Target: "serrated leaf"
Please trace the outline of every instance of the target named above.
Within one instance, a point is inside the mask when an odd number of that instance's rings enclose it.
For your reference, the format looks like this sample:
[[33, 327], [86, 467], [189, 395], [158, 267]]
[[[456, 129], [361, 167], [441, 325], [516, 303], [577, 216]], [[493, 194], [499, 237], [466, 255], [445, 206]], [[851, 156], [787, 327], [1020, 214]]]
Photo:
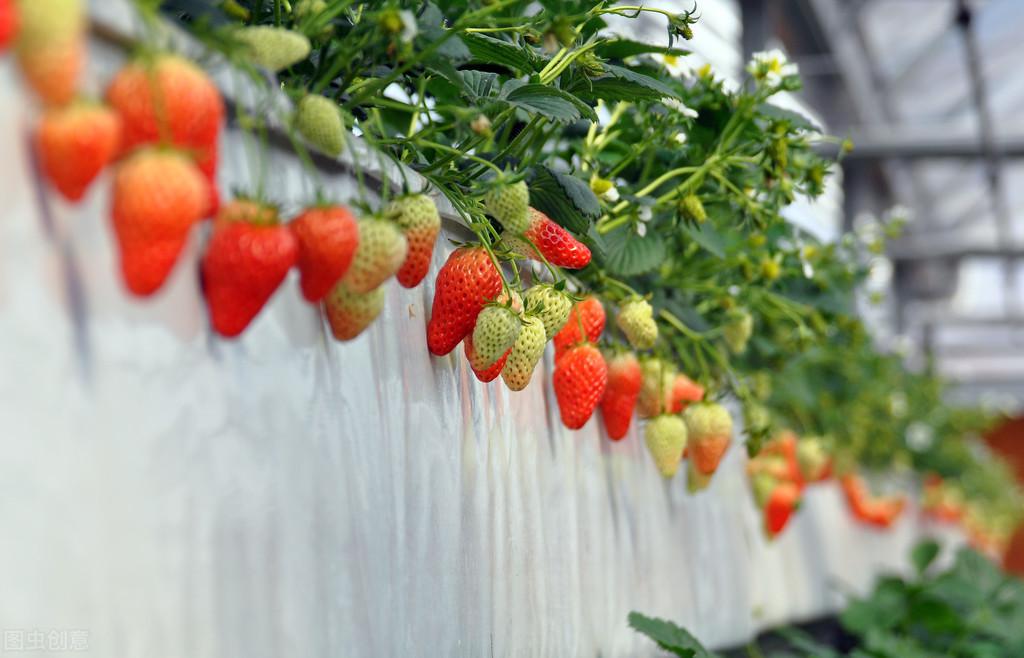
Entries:
[[483, 34], [473, 33], [467, 33], [462, 36], [464, 42], [473, 58], [482, 63], [502, 65], [519, 72], [529, 72], [534, 70], [532, 52], [509, 42]]
[[776, 120], [788, 121], [794, 127], [817, 132], [821, 132], [821, 128], [812, 120], [808, 117], [798, 112], [780, 107], [769, 103], [763, 103], [756, 108], [760, 114]]
[[624, 227], [606, 235], [608, 251], [605, 265], [612, 274], [623, 276], [634, 276], [646, 273], [658, 267], [664, 261], [666, 254], [666, 245], [659, 235], [651, 233], [644, 236], [637, 235], [630, 227]]
[[547, 167], [541, 166], [534, 169], [534, 175], [529, 184], [531, 205], [546, 214], [556, 222], [571, 231], [580, 235], [586, 234], [590, 228], [592, 221], [601, 215], [600, 203], [586, 182], [569, 174], [554, 171]]
[[682, 228], [688, 236], [707, 251], [720, 259], [725, 258], [725, 243], [724, 239], [710, 223], [706, 222], [703, 224], [695, 225], [686, 225]]
[[497, 92], [499, 88], [499, 77], [497, 73], [473, 70], [459, 71], [459, 73], [463, 88], [470, 97], [471, 101], [475, 102], [482, 98], [488, 98], [494, 96]]
[[503, 96], [505, 100], [529, 112], [542, 115], [555, 121], [564, 122], [574, 121], [583, 116], [596, 121], [596, 114], [591, 107], [568, 92], [547, 85], [532, 83], [514, 87]]
[[622, 80], [626, 80], [635, 84], [653, 91], [659, 93], [661, 97], [669, 97], [679, 99], [678, 93], [666, 84], [650, 76], [637, 72], [625, 67], [609, 64], [605, 64], [604, 69], [607, 74]]
[[706, 650], [697, 639], [684, 629], [666, 620], [648, 617], [636, 612], [631, 612], [628, 617], [630, 627], [654, 641], [660, 648], [682, 658], [714, 658], [713, 654]]
[[578, 82], [573, 88], [573, 92], [585, 98], [592, 99], [600, 99], [605, 101], [640, 100], [660, 100], [664, 95], [647, 87], [628, 80], [610, 75], [605, 75], [600, 77], [588, 80], [584, 83]]
[[673, 56], [687, 56], [691, 51], [682, 49], [660, 46], [623, 38], [616, 38], [604, 42], [595, 47], [596, 54], [602, 58], [620, 60], [633, 56], [641, 54], [654, 53]]

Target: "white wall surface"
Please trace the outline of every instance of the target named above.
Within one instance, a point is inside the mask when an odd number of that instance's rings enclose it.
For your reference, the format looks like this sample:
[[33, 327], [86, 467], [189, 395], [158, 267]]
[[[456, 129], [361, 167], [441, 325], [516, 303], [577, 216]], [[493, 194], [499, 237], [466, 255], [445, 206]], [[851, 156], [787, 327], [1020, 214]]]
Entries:
[[[804, 510], [778, 542], [766, 544], [743, 472], [743, 451], [734, 447], [708, 492], [688, 497], [682, 477], [664, 483], [635, 433], [613, 445], [595, 420], [578, 433], [562, 429], [549, 381], [550, 354], [526, 392], [478, 383], [459, 354], [432, 359], [423, 340], [434, 273], [415, 291], [393, 287], [381, 319], [352, 344], [333, 343], [317, 310], [303, 303], [291, 277], [240, 341], [227, 342], [210, 335], [197, 283], [199, 231], [166, 288], [149, 302], [130, 298], [120, 285], [107, 209], [109, 176], [104, 176], [81, 206], [68, 206], [45, 192], [48, 219], [38, 198], [25, 138], [35, 115], [7, 60], [0, 67], [0, 427], [0, 630], [87, 630], [91, 655], [113, 658], [260, 658], [342, 656], [653, 656], [653, 646], [627, 628], [625, 615], [633, 609], [678, 620], [716, 647], [743, 641], [762, 626], [817, 615], [839, 604], [836, 582], [863, 592], [879, 569], [904, 566], [908, 548], [923, 530], [912, 513], [887, 535], [853, 525], [834, 485], [809, 490]], [[310, 198], [296, 159], [273, 152], [274, 197], [294, 206]], [[224, 139], [223, 188], [250, 183], [251, 166], [237, 133]], [[120, 55], [97, 43], [92, 66], [94, 85], [112, 74]], [[351, 180], [327, 178], [330, 191], [343, 199], [355, 192]], [[75, 652], [43, 651], [25, 655], [83, 655]], [[446, 255], [446, 246], [434, 256], [435, 273]]]

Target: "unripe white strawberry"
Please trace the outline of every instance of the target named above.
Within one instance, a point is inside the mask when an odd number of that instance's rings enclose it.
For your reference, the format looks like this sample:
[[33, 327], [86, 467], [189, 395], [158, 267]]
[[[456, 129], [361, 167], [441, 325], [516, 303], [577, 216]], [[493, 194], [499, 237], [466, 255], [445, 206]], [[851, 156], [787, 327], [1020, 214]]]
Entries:
[[648, 301], [638, 297], [634, 297], [624, 303], [621, 307], [616, 321], [619, 328], [623, 331], [631, 345], [637, 349], [649, 349], [653, 347], [658, 337], [658, 328], [653, 316], [653, 309]]
[[507, 307], [495, 304], [491, 304], [485, 307], [478, 316], [472, 336], [472, 343], [474, 347], [476, 360], [472, 367], [482, 370], [492, 365], [508, 351], [515, 344], [522, 327], [522, 323], [517, 314]]
[[342, 152], [345, 142], [344, 124], [338, 106], [328, 98], [317, 94], [308, 94], [299, 102], [295, 117], [295, 124], [300, 133], [314, 146], [325, 154], [336, 157]]
[[749, 340], [752, 334], [753, 326], [753, 319], [749, 312], [744, 309], [735, 309], [729, 313], [727, 323], [722, 327], [723, 337], [730, 351], [735, 354], [741, 354], [746, 348]]
[[665, 478], [670, 478], [676, 474], [682, 455], [687, 443], [687, 431], [686, 424], [680, 416], [672, 414], [662, 414], [650, 420], [645, 429], [645, 441], [659, 471]]
[[386, 284], [364, 294], [353, 292], [344, 283], [338, 282], [324, 300], [324, 305], [332, 333], [337, 340], [344, 341], [352, 340], [361, 334], [379, 315], [385, 303]]
[[311, 43], [305, 35], [285, 28], [269, 26], [252, 26], [241, 28], [235, 33], [237, 38], [248, 46], [248, 54], [254, 63], [273, 72], [276, 72], [293, 65], [305, 59], [311, 53]]
[[372, 291], [397, 272], [405, 259], [408, 248], [406, 239], [394, 223], [384, 219], [369, 218], [358, 221], [359, 239], [357, 250], [351, 265], [342, 280], [351, 291], [363, 294]]
[[547, 341], [552, 339], [564, 326], [569, 316], [573, 303], [572, 299], [564, 292], [556, 289], [550, 284], [537, 284], [528, 289], [523, 296], [526, 310], [538, 316], [544, 323]]
[[525, 313], [522, 317], [522, 327], [506, 363], [501, 373], [503, 379], [510, 390], [515, 391], [523, 390], [529, 383], [536, 366], [542, 357], [547, 340], [543, 322], [539, 317]]
[[428, 272], [437, 237], [441, 227], [441, 219], [434, 201], [428, 196], [421, 194], [415, 194], [396, 199], [389, 204], [384, 213], [395, 222], [404, 233], [409, 245], [409, 250], [405, 260], [396, 276], [400, 284], [409, 289], [419, 284]]
[[523, 233], [529, 226], [529, 190], [524, 180], [508, 185], [499, 185], [491, 190], [485, 195], [484, 202], [487, 211], [502, 223], [505, 228], [515, 234]]

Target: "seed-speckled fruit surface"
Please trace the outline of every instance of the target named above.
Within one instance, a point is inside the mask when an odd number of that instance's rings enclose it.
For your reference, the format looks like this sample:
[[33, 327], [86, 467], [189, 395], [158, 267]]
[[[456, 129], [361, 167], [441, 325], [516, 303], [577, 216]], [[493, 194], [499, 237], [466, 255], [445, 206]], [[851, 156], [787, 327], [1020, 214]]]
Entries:
[[599, 350], [591, 344], [583, 344], [572, 348], [556, 363], [553, 378], [553, 385], [563, 424], [570, 429], [578, 429], [585, 425], [602, 399], [607, 383], [607, 366]]
[[431, 314], [427, 329], [428, 348], [432, 354], [440, 356], [450, 353], [474, 328], [476, 319], [486, 303], [498, 297], [503, 288], [502, 278], [484, 247], [462, 247], [453, 252], [437, 275]]
[[634, 348], [643, 350], [653, 347], [658, 337], [658, 328], [653, 316], [653, 309], [648, 301], [636, 298], [627, 301], [621, 306], [617, 319], [617, 324], [626, 336], [628, 341]]
[[324, 299], [324, 307], [333, 336], [340, 341], [349, 341], [360, 335], [379, 315], [384, 307], [387, 285], [385, 284], [367, 293], [354, 293], [343, 282], [339, 282]]
[[308, 301], [315, 302], [323, 298], [348, 271], [351, 266], [359, 244], [359, 229], [355, 218], [347, 208], [340, 206], [326, 206], [307, 209], [293, 220], [289, 225], [298, 242], [299, 254], [297, 265], [300, 272], [302, 294]]
[[408, 245], [405, 237], [393, 222], [384, 219], [369, 218], [358, 221], [358, 245], [352, 262], [343, 279], [348, 289], [357, 293], [367, 293], [378, 287], [397, 272], [406, 257]]
[[501, 305], [488, 305], [479, 313], [472, 335], [472, 339], [479, 365], [485, 367], [491, 365], [512, 348], [522, 328], [522, 324], [517, 314], [509, 308]]
[[526, 388], [531, 381], [532, 375], [543, 354], [546, 343], [546, 335], [543, 323], [538, 317], [526, 313], [522, 319], [522, 328], [501, 374], [506, 385], [513, 391], [520, 391]]
[[682, 453], [687, 444], [687, 431], [686, 424], [680, 416], [672, 414], [663, 414], [655, 417], [648, 422], [645, 429], [645, 441], [659, 471], [664, 476], [669, 478], [675, 475], [682, 457]]
[[528, 289], [524, 295], [524, 303], [526, 310], [540, 317], [545, 327], [547, 339], [552, 339], [566, 324], [573, 303], [570, 297], [562, 291], [556, 290], [551, 284], [537, 284]]
[[409, 245], [408, 255], [395, 277], [403, 287], [412, 288], [419, 284], [428, 273], [434, 249], [441, 226], [441, 220], [437, 207], [431, 198], [422, 194], [415, 194], [398, 199], [390, 203], [384, 214], [394, 220], [404, 233]]

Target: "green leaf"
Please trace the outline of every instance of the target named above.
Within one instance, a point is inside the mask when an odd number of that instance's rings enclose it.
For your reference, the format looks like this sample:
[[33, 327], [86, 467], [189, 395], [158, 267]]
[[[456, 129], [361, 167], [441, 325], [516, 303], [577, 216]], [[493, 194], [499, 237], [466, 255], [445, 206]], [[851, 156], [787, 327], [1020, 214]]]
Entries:
[[725, 259], [725, 240], [710, 223], [706, 222], [698, 225], [686, 225], [682, 228], [688, 236], [707, 251], [720, 259]]
[[597, 78], [577, 81], [572, 87], [572, 91], [584, 98], [593, 99], [599, 99], [607, 101], [638, 100], [648, 100], [653, 101], [660, 100], [664, 95], [647, 87], [628, 80], [609, 75], [605, 75]]
[[666, 256], [666, 248], [664, 240], [656, 234], [652, 233], [642, 236], [635, 233], [631, 227], [623, 227], [607, 234], [608, 253], [606, 261], [606, 266], [611, 273], [620, 276], [634, 276], [646, 273], [658, 267], [664, 260]]
[[621, 80], [626, 80], [636, 85], [650, 90], [657, 93], [662, 97], [669, 97], [679, 99], [679, 94], [673, 89], [659, 80], [650, 76], [637, 72], [625, 67], [609, 64], [604, 64], [605, 73]]
[[768, 103], [763, 103], [757, 107], [757, 111], [763, 116], [776, 120], [789, 122], [794, 127], [817, 132], [821, 132], [821, 128], [811, 119], [800, 113]]
[[940, 548], [939, 544], [933, 540], [928, 540], [918, 543], [912, 550], [911, 555], [911, 559], [919, 575], [923, 573], [939, 554]]
[[681, 49], [654, 45], [625, 38], [616, 38], [604, 42], [595, 47], [595, 51], [598, 56], [606, 59], [621, 60], [635, 55], [653, 53], [676, 56], [684, 56], [689, 55], [690, 51]]
[[540, 114], [555, 121], [564, 122], [574, 121], [583, 116], [596, 121], [596, 114], [591, 107], [571, 94], [551, 86], [540, 84], [532, 83], [516, 86], [504, 94], [504, 99], [510, 103], [532, 113]]
[[462, 38], [473, 58], [482, 63], [495, 64], [507, 67], [519, 72], [531, 72], [535, 68], [533, 64], [535, 59], [531, 50], [516, 45], [506, 41], [483, 34], [475, 33], [466, 33]]
[[600, 203], [586, 182], [569, 174], [554, 171], [547, 167], [542, 166], [534, 168], [534, 175], [529, 184], [531, 205], [548, 215], [552, 219], [569, 230], [581, 235], [588, 233], [592, 221], [601, 215]]
[[649, 617], [634, 611], [629, 614], [628, 619], [630, 627], [654, 641], [662, 649], [682, 658], [714, 658], [714, 654], [705, 649], [688, 631], [668, 621]]
[[470, 100], [474, 102], [480, 99], [494, 96], [497, 92], [500, 86], [498, 73], [488, 72], [474, 70], [458, 71], [463, 87], [470, 96]]

